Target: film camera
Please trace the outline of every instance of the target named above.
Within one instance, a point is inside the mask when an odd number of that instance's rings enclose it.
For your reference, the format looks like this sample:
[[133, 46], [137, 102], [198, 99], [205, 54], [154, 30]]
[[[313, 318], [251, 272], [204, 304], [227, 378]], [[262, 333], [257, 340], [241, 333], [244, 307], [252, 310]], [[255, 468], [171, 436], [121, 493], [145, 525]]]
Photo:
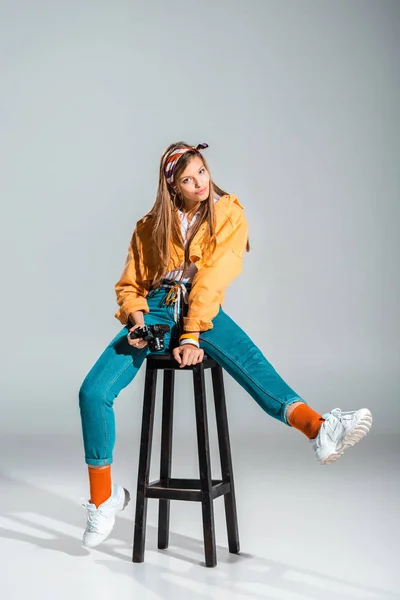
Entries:
[[154, 324], [156, 325], [145, 326], [138, 328], [134, 331], [129, 333], [129, 337], [132, 339], [140, 338], [148, 342], [149, 349], [152, 351], [159, 351], [164, 350], [164, 334], [170, 331], [169, 325], [163, 324]]

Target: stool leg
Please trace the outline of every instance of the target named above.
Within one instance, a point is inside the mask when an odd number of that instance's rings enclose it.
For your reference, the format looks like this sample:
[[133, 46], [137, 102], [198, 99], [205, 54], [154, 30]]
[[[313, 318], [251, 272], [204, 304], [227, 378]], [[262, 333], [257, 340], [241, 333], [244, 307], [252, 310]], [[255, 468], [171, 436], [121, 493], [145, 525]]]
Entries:
[[199, 466], [200, 474], [200, 484], [202, 495], [202, 505], [203, 527], [206, 567], [213, 567], [217, 565], [216, 554], [214, 516], [212, 492], [212, 486], [209, 441], [206, 402], [206, 396], [204, 374], [204, 365], [201, 363], [193, 367], [193, 373], [195, 404], [198, 447]]
[[211, 369], [213, 386], [219, 447], [221, 466], [221, 470], [222, 480], [230, 482], [230, 492], [224, 496], [229, 551], [232, 553], [240, 553], [236, 504], [230, 444], [223, 376], [222, 366], [218, 365]]
[[[171, 475], [172, 441], [173, 423], [173, 405], [175, 372], [172, 370], [164, 370], [163, 397], [162, 427], [161, 442], [160, 473], [160, 479], [164, 483], [169, 482]], [[159, 499], [159, 506], [158, 533], [158, 549], [164, 549], [168, 548], [169, 540], [170, 499]]]
[[147, 510], [147, 505], [146, 488], [149, 482], [149, 476], [153, 428], [156, 391], [157, 373], [156, 369], [150, 368], [147, 364], [146, 371], [143, 407], [141, 437], [138, 474], [136, 508], [134, 531], [133, 562], [143, 562], [144, 557]]

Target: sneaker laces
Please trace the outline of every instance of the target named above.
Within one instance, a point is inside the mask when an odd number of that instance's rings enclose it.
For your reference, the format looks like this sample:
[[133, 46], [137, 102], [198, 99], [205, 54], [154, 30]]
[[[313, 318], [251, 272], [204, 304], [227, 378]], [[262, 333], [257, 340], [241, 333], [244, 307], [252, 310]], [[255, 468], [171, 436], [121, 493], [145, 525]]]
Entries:
[[96, 505], [94, 505], [82, 498], [81, 501], [81, 506], [86, 509], [87, 515], [87, 520], [89, 529], [96, 530], [100, 517], [103, 516], [101, 509], [91, 507]]
[[334, 408], [333, 410], [328, 413], [326, 413], [322, 416], [325, 420], [322, 425], [325, 429], [327, 427], [326, 423], [328, 423], [331, 417], [333, 417], [337, 419], [341, 422], [343, 422], [343, 418], [346, 419], [346, 415], [354, 415], [354, 411], [343, 411], [339, 408]]

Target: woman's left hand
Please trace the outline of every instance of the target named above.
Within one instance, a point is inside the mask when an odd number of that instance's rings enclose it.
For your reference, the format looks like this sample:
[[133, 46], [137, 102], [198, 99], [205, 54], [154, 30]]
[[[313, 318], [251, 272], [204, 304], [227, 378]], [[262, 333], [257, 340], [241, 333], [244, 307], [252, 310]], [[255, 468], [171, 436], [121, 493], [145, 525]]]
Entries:
[[180, 365], [180, 368], [190, 365], [194, 365], [203, 361], [204, 355], [204, 350], [197, 348], [197, 346], [190, 344], [184, 344], [173, 349], [172, 353], [174, 357]]

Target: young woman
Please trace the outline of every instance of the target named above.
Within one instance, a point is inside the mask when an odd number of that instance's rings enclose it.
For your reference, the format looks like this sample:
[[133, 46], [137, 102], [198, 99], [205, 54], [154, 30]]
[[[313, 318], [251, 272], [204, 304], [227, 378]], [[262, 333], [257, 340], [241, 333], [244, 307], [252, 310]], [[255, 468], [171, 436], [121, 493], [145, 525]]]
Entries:
[[322, 416], [313, 410], [279, 375], [260, 350], [245, 333], [222, 309], [225, 290], [241, 271], [244, 252], [249, 250], [248, 227], [243, 208], [236, 196], [226, 193], [212, 181], [207, 163], [200, 150], [207, 148], [207, 144], [199, 144], [196, 148], [181, 141], [168, 147], [161, 158], [157, 197], [153, 208], [137, 224], [130, 243], [124, 270], [115, 287], [119, 309], [115, 316], [124, 326], [103, 352], [83, 382], [79, 395], [85, 457], [89, 472], [90, 500], [82, 503], [87, 512], [87, 524], [83, 539], [84, 545], [92, 547], [98, 545], [109, 535], [114, 525], [116, 513], [124, 509], [129, 500], [129, 492], [111, 480], [111, 466], [115, 435], [113, 404], [120, 391], [133, 380], [150, 350], [143, 339], [131, 339], [127, 334], [144, 325], [169, 324], [171, 331], [165, 335], [165, 351], [171, 351], [181, 368], [201, 362], [205, 352], [214, 359], [248, 392], [267, 414], [283, 423], [299, 430], [308, 438], [319, 462], [325, 464], [336, 461], [348, 447], [352, 446], [367, 434], [373, 422], [369, 409], [346, 412], [336, 408]]

